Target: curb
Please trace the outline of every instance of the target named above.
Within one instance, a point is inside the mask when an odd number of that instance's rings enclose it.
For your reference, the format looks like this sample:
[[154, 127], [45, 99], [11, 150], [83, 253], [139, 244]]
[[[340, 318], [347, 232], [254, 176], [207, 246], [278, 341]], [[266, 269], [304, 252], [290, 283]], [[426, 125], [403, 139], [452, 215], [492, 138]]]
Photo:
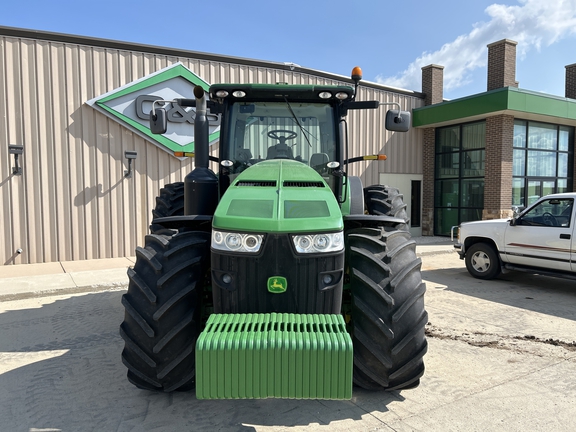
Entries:
[[449, 254], [457, 253], [456, 249], [451, 249], [453, 250], [436, 250], [419, 252], [418, 251], [416, 255], [419, 257], [428, 256], [438, 255]]
[[15, 293], [0, 294], [0, 302], [14, 301], [27, 299], [61, 295], [77, 294], [93, 292], [111, 291], [126, 290], [129, 284], [125, 282], [112, 282], [110, 283], [89, 285], [87, 286], [78, 286], [72, 287], [56, 288], [38, 291], [27, 291]]
[[[124, 269], [114, 269], [67, 273], [56, 275], [42, 275], [26, 277], [0, 279], [6, 288], [0, 288], [0, 302], [14, 301], [27, 299], [61, 295], [79, 294], [93, 292], [113, 291], [126, 290], [128, 286], [128, 278]], [[440, 255], [457, 254], [456, 249], [447, 245], [431, 245], [418, 245], [416, 252], [418, 258]], [[424, 250], [427, 246], [430, 250]]]

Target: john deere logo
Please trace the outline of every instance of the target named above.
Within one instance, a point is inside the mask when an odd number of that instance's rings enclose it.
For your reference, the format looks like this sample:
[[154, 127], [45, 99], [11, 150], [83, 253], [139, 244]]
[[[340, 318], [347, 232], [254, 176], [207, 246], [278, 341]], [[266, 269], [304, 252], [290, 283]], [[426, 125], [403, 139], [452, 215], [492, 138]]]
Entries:
[[270, 277], [268, 280], [268, 291], [272, 293], [282, 293], [286, 292], [287, 288], [287, 282], [286, 278], [278, 276], [273, 276], [275, 277]]
[[[165, 105], [167, 112], [168, 125], [166, 134], [160, 135], [152, 134], [149, 128], [149, 117], [153, 102], [157, 100], [172, 100], [178, 98], [193, 98], [193, 89], [195, 85], [200, 85], [207, 91], [210, 85], [180, 63], [173, 65], [88, 101], [87, 104], [130, 129], [139, 135], [171, 153], [175, 151], [194, 152], [194, 126], [195, 108], [184, 108], [174, 104]], [[218, 116], [208, 115], [210, 138], [211, 144], [219, 139], [220, 120]]]

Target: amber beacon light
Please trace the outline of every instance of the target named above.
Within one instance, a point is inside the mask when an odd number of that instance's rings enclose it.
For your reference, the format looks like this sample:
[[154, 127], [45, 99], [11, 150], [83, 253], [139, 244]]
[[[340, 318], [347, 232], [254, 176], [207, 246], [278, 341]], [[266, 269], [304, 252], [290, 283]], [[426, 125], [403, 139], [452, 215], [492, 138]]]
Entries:
[[357, 83], [358, 82], [362, 79], [362, 70], [359, 66], [355, 66], [357, 67], [354, 67], [351, 74], [351, 78], [353, 81]]

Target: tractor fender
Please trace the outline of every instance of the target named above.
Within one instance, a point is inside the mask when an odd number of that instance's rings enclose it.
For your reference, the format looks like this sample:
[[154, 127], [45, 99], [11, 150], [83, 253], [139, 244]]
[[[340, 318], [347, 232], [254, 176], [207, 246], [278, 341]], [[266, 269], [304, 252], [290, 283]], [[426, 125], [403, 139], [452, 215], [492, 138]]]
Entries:
[[343, 219], [346, 229], [358, 227], [366, 227], [389, 226], [397, 226], [401, 224], [405, 224], [405, 220], [402, 218], [384, 215], [360, 215], [357, 214], [353, 215], [344, 215]]
[[193, 228], [194, 230], [207, 231], [211, 231], [213, 215], [179, 215], [177, 216], [170, 216], [153, 219], [152, 224], [168, 229]]

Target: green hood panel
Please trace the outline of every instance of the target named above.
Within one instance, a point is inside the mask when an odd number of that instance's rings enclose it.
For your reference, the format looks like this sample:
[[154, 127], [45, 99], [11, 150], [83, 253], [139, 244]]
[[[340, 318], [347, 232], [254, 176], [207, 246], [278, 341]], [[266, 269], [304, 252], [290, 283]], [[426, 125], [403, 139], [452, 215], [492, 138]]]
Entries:
[[300, 161], [277, 160], [263, 161], [251, 167], [240, 174], [226, 191], [219, 204], [213, 219], [213, 227], [217, 229], [237, 231], [290, 233], [299, 232], [338, 231], [343, 229], [342, 213], [332, 191], [317, 172]]

